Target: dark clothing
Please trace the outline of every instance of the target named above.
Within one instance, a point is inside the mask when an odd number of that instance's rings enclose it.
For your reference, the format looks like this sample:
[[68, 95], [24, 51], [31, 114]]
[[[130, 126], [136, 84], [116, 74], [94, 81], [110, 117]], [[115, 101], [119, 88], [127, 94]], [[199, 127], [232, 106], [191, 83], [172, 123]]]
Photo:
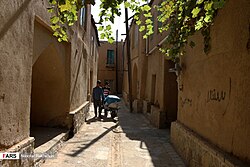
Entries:
[[104, 98], [103, 89], [101, 87], [97, 86], [94, 88], [93, 89], [92, 98], [94, 105], [95, 118], [96, 116], [97, 118], [97, 108], [99, 108], [99, 117], [101, 117], [102, 103], [103, 105]]
[[103, 89], [101, 87], [97, 86], [94, 88], [93, 89], [92, 97], [93, 101], [95, 100], [99, 100], [103, 101], [104, 99]]
[[98, 108], [98, 113], [99, 117], [101, 117], [101, 113], [102, 107], [101, 108], [102, 102], [99, 100], [95, 100], [93, 101], [94, 103], [94, 107], [95, 117], [97, 117], [97, 106]]

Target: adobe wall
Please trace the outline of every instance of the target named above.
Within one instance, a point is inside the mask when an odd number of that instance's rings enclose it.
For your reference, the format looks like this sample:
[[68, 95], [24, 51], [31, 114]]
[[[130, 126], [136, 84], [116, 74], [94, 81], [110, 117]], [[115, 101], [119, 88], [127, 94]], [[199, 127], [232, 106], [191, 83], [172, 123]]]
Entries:
[[151, 89], [152, 79], [152, 75], [156, 75], [156, 79], [155, 94], [154, 103], [153, 101], [152, 105], [156, 105], [158, 108], [163, 109], [164, 104], [163, 103], [163, 97], [164, 91], [163, 93], [164, 87], [164, 70], [161, 69], [164, 69], [164, 56], [160, 53], [158, 49], [153, 53], [153, 54], [148, 56], [148, 63], [147, 68], [148, 66], [147, 76], [146, 91], [145, 89], [146, 95], [146, 100], [151, 101]]
[[[130, 31], [131, 41], [131, 50], [132, 82], [133, 108], [133, 112], [143, 112], [156, 127], [161, 128], [167, 127], [166, 126], [167, 119], [170, 122], [176, 120], [177, 104], [177, 89], [176, 76], [168, 72], [169, 68], [173, 68], [173, 63], [171, 64], [161, 52], [159, 52], [158, 44], [165, 38], [164, 34], [160, 34], [157, 30], [155, 25], [155, 31], [147, 40], [143, 39], [143, 33], [138, 32], [138, 34], [135, 32], [138, 31], [136, 23], [132, 23]], [[152, 76], [155, 76], [155, 93], [152, 89]], [[154, 11], [154, 19], [157, 26], [157, 14], [158, 12]], [[155, 5], [161, 1], [155, 1], [153, 5]], [[154, 96], [154, 100], [152, 100], [152, 96]]]
[[128, 105], [129, 101], [129, 94], [128, 96], [129, 92], [128, 77], [128, 71], [127, 56], [127, 51], [126, 40], [123, 42], [125, 42], [124, 47], [124, 62], [123, 67], [124, 71], [123, 76], [123, 84], [122, 91], [123, 99], [126, 105]]
[[[70, 67], [71, 75], [70, 83], [71, 81], [70, 94], [70, 111], [74, 110], [83, 104], [87, 99], [87, 95], [88, 87], [87, 88], [88, 80], [88, 58], [87, 56], [89, 52], [87, 45], [86, 45], [82, 42], [82, 38], [75, 32], [73, 35], [72, 40], [73, 41], [71, 45], [71, 69]], [[77, 27], [80, 28], [82, 27]]]
[[[39, 55], [43, 54], [49, 58], [48, 55], [58, 55], [54, 60], [58, 63], [55, 67], [61, 66], [56, 77], [63, 79], [63, 82], [51, 86], [63, 88], [59, 90], [64, 91], [63, 95], [58, 91], [58, 99], [63, 98], [58, 106], [62, 107], [60, 111], [63, 117], [60, 121], [66, 124], [70, 122], [68, 113], [81, 106], [87, 99], [87, 87], [89, 68], [92, 67], [94, 72], [93, 64], [88, 66], [89, 42], [84, 42], [84, 40], [89, 40], [91, 27], [90, 16], [91, 11], [89, 8], [87, 18], [88, 26], [87, 31], [79, 28], [79, 22], [69, 30], [70, 43], [66, 46], [63, 44], [56, 43], [49, 26], [49, 21], [50, 15], [47, 11], [48, 1], [21, 0], [17, 2], [0, 1], [0, 7], [4, 8], [0, 13], [0, 18], [1, 22], [0, 29], [0, 137], [0, 150], [6, 149], [23, 140], [29, 138], [30, 128], [30, 123], [32, 76], [32, 65], [36, 63], [39, 58]], [[37, 31], [37, 34], [34, 34], [36, 28], [35, 21], [37, 19], [42, 28]], [[41, 72], [49, 72], [47, 67], [53, 65], [48, 63]], [[46, 28], [50, 37], [43, 36], [44, 29]], [[44, 52], [45, 47], [51, 48], [50, 49]], [[96, 73], [95, 71], [93, 78], [96, 79]], [[58, 118], [59, 114], [54, 115]], [[33, 37], [37, 35], [38, 39]]]
[[86, 16], [85, 21], [88, 25], [81, 25], [78, 21], [72, 28], [73, 32], [71, 38], [71, 58], [70, 62], [71, 62], [70, 66], [71, 66], [70, 70], [71, 74], [70, 83], [70, 111], [74, 111], [84, 104], [88, 99], [89, 94], [90, 72], [92, 69], [93, 73], [93, 82], [96, 78], [96, 62], [94, 63], [95, 56], [91, 56], [91, 30], [92, 32], [91, 26], [92, 28], [91, 19], [91, 5], [87, 5], [86, 10]]
[[[91, 41], [89, 61], [88, 66], [89, 64], [89, 86], [89, 92], [88, 90], [89, 95], [88, 95], [90, 99], [90, 95], [91, 97], [93, 87], [97, 86], [96, 85], [97, 80], [98, 66], [99, 54], [98, 50], [99, 46], [97, 40], [98, 40], [96, 34], [95, 28], [94, 26], [96, 25], [92, 25], [91, 32]], [[90, 81], [91, 79], [90, 73], [92, 73], [92, 81]]]
[[[218, 16], [215, 19], [214, 24], [211, 28], [211, 52], [206, 56], [203, 51], [203, 38], [198, 32], [192, 39], [197, 45], [192, 49], [187, 46], [185, 56], [180, 60], [183, 67], [182, 73], [179, 79], [179, 88], [180, 86], [184, 89], [179, 92], [178, 121], [193, 131], [200, 136], [224, 151], [242, 159], [240, 160], [250, 161], [250, 118], [249, 113], [250, 105], [249, 101], [250, 87], [250, 79], [249, 77], [250, 67], [249, 63], [250, 59], [250, 50], [249, 46], [250, 40], [250, 1], [246, 0], [231, 0], [226, 2], [225, 7], [218, 12]], [[175, 135], [173, 130], [172, 137], [172, 141], [178, 140], [177, 137], [182, 138], [185, 134], [185, 132]], [[185, 159], [189, 161], [191, 156]], [[201, 165], [205, 164], [198, 160]], [[179, 147], [177, 143], [175, 147]]]
[[29, 137], [29, 128], [30, 124], [29, 120], [30, 116], [30, 105], [31, 83], [32, 65], [33, 43], [33, 27], [32, 20], [35, 18], [31, 15], [32, 11], [30, 7], [32, 0], [21, 0], [17, 2], [11, 1], [0, 1], [0, 7], [5, 9], [0, 11], [0, 18], [1, 22], [0, 27], [0, 137], [0, 150], [7, 148]]

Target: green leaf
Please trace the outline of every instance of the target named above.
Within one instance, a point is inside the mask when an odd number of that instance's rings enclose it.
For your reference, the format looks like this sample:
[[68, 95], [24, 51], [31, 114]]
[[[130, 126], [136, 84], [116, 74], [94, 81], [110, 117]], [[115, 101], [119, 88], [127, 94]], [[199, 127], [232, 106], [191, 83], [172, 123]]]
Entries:
[[57, 31], [56, 31], [52, 34], [56, 37], [58, 37], [59, 36], [59, 32]]
[[206, 15], [205, 19], [203, 20], [207, 23], [211, 22], [212, 18], [212, 16], [210, 15]]
[[105, 34], [103, 33], [101, 33], [100, 36], [101, 39], [104, 39], [105, 38]]
[[196, 25], [195, 26], [195, 30], [200, 30], [203, 26], [202, 21], [197, 21]]
[[71, 22], [67, 25], [72, 26], [74, 25], [74, 22]]
[[148, 19], [144, 22], [147, 24], [152, 24], [153, 23], [151, 19]]
[[52, 30], [54, 31], [60, 28], [60, 26], [56, 24], [57, 25], [51, 25]]
[[213, 1], [209, 2], [205, 2], [204, 9], [207, 11], [212, 10], [213, 2]]
[[130, 3], [126, 1], [124, 4], [125, 8], [129, 8], [130, 7]]
[[198, 15], [200, 11], [200, 8], [197, 7], [193, 9], [192, 12], [192, 18], [196, 18]]
[[199, 4], [203, 3], [204, 0], [197, 0], [196, 4]]
[[145, 13], [144, 16], [148, 18], [151, 18], [152, 16], [152, 14], [150, 13]]
[[98, 31], [103, 31], [104, 27], [105, 26], [99, 26]]
[[61, 37], [62, 41], [68, 42], [67, 35], [63, 36], [62, 39]]
[[47, 8], [47, 9], [49, 13], [53, 13], [54, 11], [54, 9], [52, 8]]
[[151, 29], [150, 28], [146, 34], [148, 35], [148, 36], [153, 34], [155, 32]]
[[151, 10], [151, 7], [148, 5], [144, 5], [142, 8], [142, 10], [147, 12]]
[[111, 30], [111, 25], [108, 25], [106, 28], [106, 30]]
[[49, 3], [53, 5], [56, 5], [56, 0], [49, 0]]
[[147, 37], [149, 36], [145, 35], [144, 34], [143, 39], [147, 39]]
[[66, 0], [66, 3], [62, 5], [59, 5], [59, 8], [61, 12], [68, 11], [70, 11], [71, 10], [73, 5], [68, 1], [70, 0]]
[[53, 24], [59, 23], [57, 22], [60, 20], [59, 17], [55, 16], [51, 17], [50, 22]]
[[139, 16], [138, 15], [134, 15], [134, 19], [137, 20], [139, 20]]
[[66, 35], [66, 31], [62, 29], [60, 29], [62, 35]]
[[142, 23], [139, 19], [137, 22], [136, 20], [136, 24], [139, 25]]
[[139, 32], [140, 31], [141, 32], [145, 30], [145, 26], [140, 26]]
[[108, 41], [109, 43], [113, 43], [114, 42], [114, 38], [109, 38]]
[[181, 12], [183, 11], [183, 7], [181, 5], [179, 8], [180, 13]]

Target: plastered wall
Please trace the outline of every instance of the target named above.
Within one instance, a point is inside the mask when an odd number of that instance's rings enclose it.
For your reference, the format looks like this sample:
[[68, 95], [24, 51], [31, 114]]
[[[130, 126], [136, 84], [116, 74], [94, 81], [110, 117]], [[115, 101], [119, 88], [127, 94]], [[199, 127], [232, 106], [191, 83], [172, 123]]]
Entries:
[[[87, 99], [88, 80], [90, 68], [93, 68], [93, 79], [96, 79], [96, 68], [92, 62], [88, 66], [90, 50], [89, 52], [91, 24], [90, 5], [87, 5], [86, 21], [87, 23], [86, 27], [82, 27], [77, 23], [68, 31], [70, 42], [66, 45], [58, 43], [53, 36], [49, 26], [49, 22], [50, 14], [47, 12], [48, 2], [44, 0], [37, 1], [33, 0], [22, 0], [18, 1], [0, 1], [0, 18], [1, 22], [0, 27], [0, 137], [0, 150], [8, 148], [21, 141], [29, 137], [30, 129], [31, 110], [32, 79], [32, 70], [37, 71], [33, 74], [35, 77], [40, 75], [40, 79], [36, 80], [34, 86], [42, 86], [38, 81], [42, 78], [44, 84], [50, 87], [49, 93], [37, 91], [38, 95], [35, 101], [41, 104], [41, 96], [45, 96], [50, 97], [51, 94], [58, 99], [52, 98], [49, 105], [44, 102], [42, 106], [50, 106], [50, 111], [46, 110], [47, 114], [37, 112], [37, 117], [44, 117], [33, 121], [37, 123], [42, 120], [49, 121], [48, 117], [53, 117], [57, 119], [53, 123], [59, 120], [60, 124], [64, 123], [67, 118], [67, 113], [81, 106]], [[37, 61], [41, 66], [40, 70], [35, 70]], [[50, 79], [55, 79], [52, 85]], [[44, 126], [48, 123], [40, 122]], [[40, 58], [45, 60], [38, 62]], [[35, 25], [37, 20], [39, 25]], [[53, 91], [57, 88], [57, 92]], [[55, 108], [56, 104], [59, 107]], [[51, 61], [48, 63], [45, 61]]]
[[32, 22], [33, 16], [31, 15], [32, 11], [29, 7], [33, 2], [30, 0], [21, 0], [17, 2], [11, 1], [0, 1], [0, 6], [2, 10], [0, 12], [0, 18], [1, 22], [0, 27], [0, 137], [0, 150], [10, 146], [28, 137], [29, 135], [29, 117], [30, 103], [31, 85], [32, 63], [32, 56], [33, 48], [32, 43], [33, 29]]
[[221, 149], [238, 157], [243, 160], [250, 160], [250, 107], [249, 99], [250, 89], [250, 76], [249, 78], [250, 67], [249, 63], [250, 57], [249, 43], [250, 39], [250, 1], [246, 0], [229, 0], [223, 9], [219, 11], [217, 16], [211, 29], [211, 50], [207, 56], [203, 51], [203, 37], [198, 33], [191, 38], [196, 44], [195, 48], [186, 48], [186, 54], [181, 60], [183, 70], [178, 84], [184, 89], [179, 92], [178, 104], [178, 120], [186, 126]]

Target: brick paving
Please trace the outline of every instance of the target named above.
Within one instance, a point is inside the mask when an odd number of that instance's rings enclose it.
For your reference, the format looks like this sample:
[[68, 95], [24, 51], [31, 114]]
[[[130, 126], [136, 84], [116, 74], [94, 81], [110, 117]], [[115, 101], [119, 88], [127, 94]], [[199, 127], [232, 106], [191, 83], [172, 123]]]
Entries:
[[118, 113], [119, 120], [115, 123], [108, 115], [108, 118], [101, 120], [97, 120], [93, 118], [93, 105], [91, 108], [90, 117], [87, 122], [73, 138], [64, 143], [63, 147], [57, 154], [56, 158], [47, 160], [41, 167], [184, 167], [185, 165], [170, 143], [170, 139], [169, 130], [157, 129], [151, 126], [147, 119], [142, 114], [130, 113], [122, 102], [121, 108]]

